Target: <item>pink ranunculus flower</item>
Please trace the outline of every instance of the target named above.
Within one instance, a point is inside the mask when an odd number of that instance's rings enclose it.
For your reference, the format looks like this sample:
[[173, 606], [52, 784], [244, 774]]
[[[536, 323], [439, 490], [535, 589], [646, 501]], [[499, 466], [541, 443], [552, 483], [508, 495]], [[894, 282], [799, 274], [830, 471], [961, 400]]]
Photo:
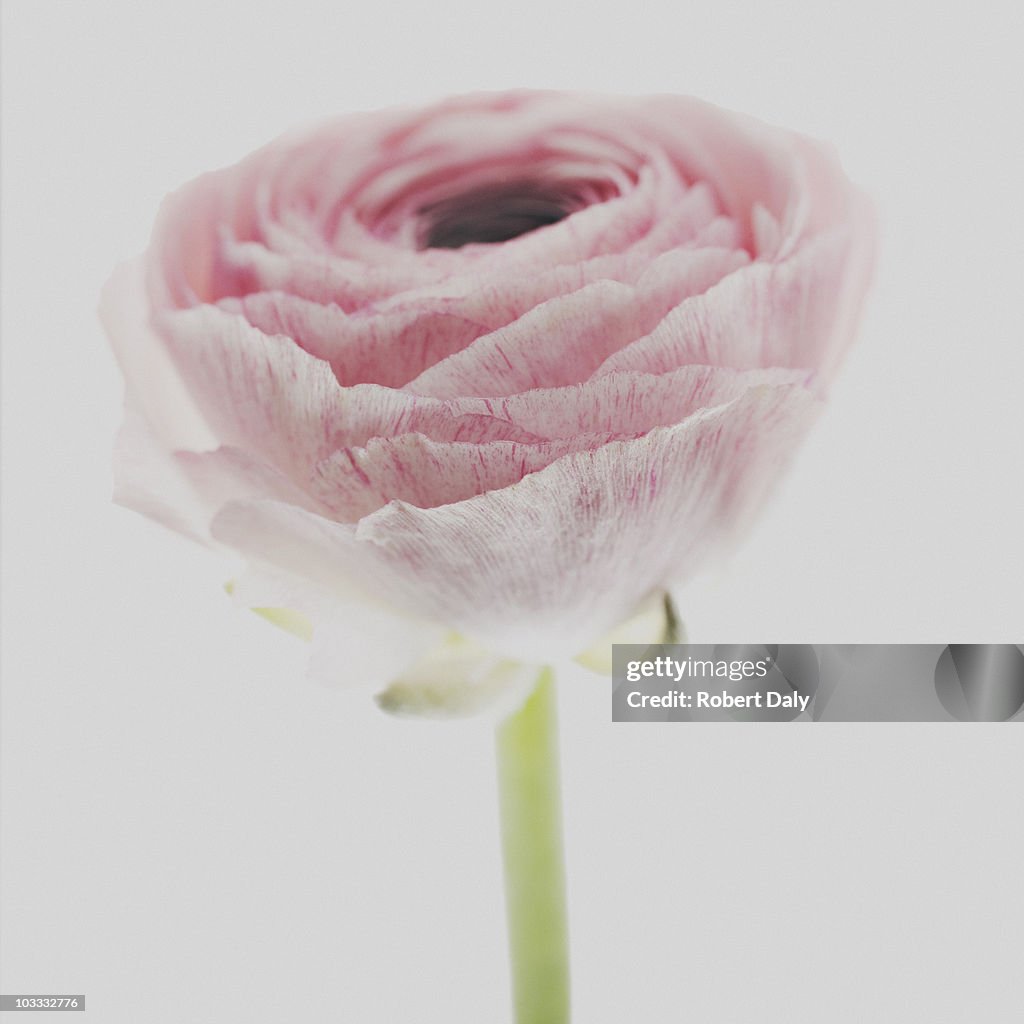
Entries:
[[119, 443], [118, 500], [174, 528], [241, 554], [248, 567], [235, 592], [249, 605], [296, 608], [314, 624], [314, 664], [328, 677], [385, 682], [445, 634], [455, 631], [478, 649], [533, 662], [578, 654], [739, 532], [759, 506], [806, 430], [851, 336], [871, 262], [873, 218], [826, 148], [803, 137], [682, 97], [621, 98], [520, 92], [457, 98], [427, 108], [355, 115], [276, 141], [232, 167], [202, 176], [166, 200], [148, 254], [117, 272], [104, 295], [103, 315], [127, 383], [126, 424]]

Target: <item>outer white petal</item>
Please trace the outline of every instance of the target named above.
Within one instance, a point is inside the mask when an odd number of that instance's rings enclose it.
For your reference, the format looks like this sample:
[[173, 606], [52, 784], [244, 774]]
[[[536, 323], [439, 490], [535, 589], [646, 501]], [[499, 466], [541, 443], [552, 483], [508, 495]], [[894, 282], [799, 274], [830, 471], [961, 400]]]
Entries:
[[642, 644], [647, 645], [685, 642], [685, 634], [680, 635], [680, 625], [675, 618], [676, 613], [673, 607], [670, 613], [668, 603], [671, 599], [663, 592], [654, 592], [646, 599], [631, 617], [615, 626], [589, 649], [575, 658], [578, 663], [597, 673], [611, 675], [613, 671], [614, 644]]
[[463, 638], [451, 635], [411, 667], [399, 675], [377, 697], [378, 705], [392, 714], [422, 717], [462, 717], [486, 711], [498, 720], [522, 703], [536, 683], [540, 666], [502, 658]]
[[127, 406], [117, 436], [114, 452], [114, 501], [200, 543], [208, 543], [209, 510], [170, 451], [165, 447], [143, 415]]
[[151, 323], [142, 259], [120, 265], [103, 288], [99, 313], [125, 381], [125, 416], [115, 446], [114, 469], [116, 501], [196, 540], [205, 541], [209, 510], [197, 495], [171, 453], [177, 448], [207, 449], [216, 446], [216, 440], [175, 367], [161, 337]]
[[[447, 630], [415, 614], [405, 614], [385, 605], [360, 589], [358, 580], [349, 575], [310, 571], [310, 566], [298, 558], [285, 568], [276, 548], [267, 549], [249, 552], [247, 568], [231, 586], [232, 598], [243, 607], [270, 612], [271, 621], [277, 621], [272, 610], [283, 610], [288, 617], [300, 616], [300, 621], [311, 624], [309, 676], [329, 687], [365, 690], [369, 696], [378, 693], [442, 642]], [[329, 558], [325, 559], [332, 568], [336, 566]]]
[[125, 380], [125, 406], [141, 414], [149, 424], [156, 439], [168, 449], [183, 448], [199, 450], [216, 446], [216, 441], [172, 360], [163, 340], [153, 327], [144, 277], [145, 273], [142, 259], [120, 265], [105, 285], [101, 297], [99, 313]]

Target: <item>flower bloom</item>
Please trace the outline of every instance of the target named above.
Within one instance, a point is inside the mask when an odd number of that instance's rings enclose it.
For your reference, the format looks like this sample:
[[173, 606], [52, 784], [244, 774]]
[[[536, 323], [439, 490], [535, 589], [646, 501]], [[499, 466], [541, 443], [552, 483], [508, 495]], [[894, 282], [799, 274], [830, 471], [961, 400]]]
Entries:
[[732, 542], [760, 505], [809, 424], [850, 338], [871, 265], [873, 219], [824, 146], [685, 97], [616, 98], [527, 92], [459, 97], [427, 108], [349, 116], [272, 143], [232, 167], [203, 176], [168, 197], [146, 256], [116, 272], [101, 309], [127, 384], [126, 423], [119, 442], [118, 500], [194, 537], [238, 552], [249, 566], [237, 589], [246, 604], [298, 608], [314, 625], [315, 659], [327, 675], [389, 673], [442, 632], [453, 630], [490, 650], [536, 660], [579, 653], [629, 615], [651, 594], [688, 575], [710, 551]]

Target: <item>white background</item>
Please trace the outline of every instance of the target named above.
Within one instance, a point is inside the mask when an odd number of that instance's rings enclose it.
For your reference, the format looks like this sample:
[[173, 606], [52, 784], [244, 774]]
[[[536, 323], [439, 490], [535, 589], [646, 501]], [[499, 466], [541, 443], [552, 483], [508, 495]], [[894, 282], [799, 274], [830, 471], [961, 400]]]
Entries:
[[[851, 175], [876, 196], [885, 237], [865, 325], [824, 418], [769, 512], [726, 570], [693, 581], [679, 595], [694, 640], [841, 642], [1022, 640], [1021, 439], [1024, 128], [1019, 5], [974, 0], [589, 3], [302, 4], [11, 0], [3, 5], [3, 828], [5, 992], [87, 992], [91, 1022], [491, 1022], [506, 1019], [507, 987], [490, 727], [399, 722], [303, 678], [303, 645], [229, 605], [219, 589], [230, 568], [110, 502], [109, 448], [119, 419], [120, 381], [94, 316], [98, 290], [113, 264], [143, 248], [160, 197], [198, 172], [233, 161], [284, 129], [334, 113], [483, 87], [548, 86], [627, 92], [686, 91], [835, 142]], [[580, 673], [561, 692], [576, 1021], [581, 1022], [1008, 1022], [1021, 1020], [1021, 733], [1012, 727], [812, 727], [612, 726], [605, 681]]]

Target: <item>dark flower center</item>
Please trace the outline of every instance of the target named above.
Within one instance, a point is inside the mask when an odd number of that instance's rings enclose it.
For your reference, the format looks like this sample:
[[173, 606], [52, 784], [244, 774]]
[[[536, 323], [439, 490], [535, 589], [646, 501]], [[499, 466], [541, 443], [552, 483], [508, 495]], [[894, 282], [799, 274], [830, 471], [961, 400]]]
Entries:
[[455, 249], [470, 244], [504, 242], [560, 221], [585, 204], [571, 190], [527, 181], [520, 181], [483, 186], [434, 203], [421, 209], [419, 213], [422, 219], [421, 248]]

